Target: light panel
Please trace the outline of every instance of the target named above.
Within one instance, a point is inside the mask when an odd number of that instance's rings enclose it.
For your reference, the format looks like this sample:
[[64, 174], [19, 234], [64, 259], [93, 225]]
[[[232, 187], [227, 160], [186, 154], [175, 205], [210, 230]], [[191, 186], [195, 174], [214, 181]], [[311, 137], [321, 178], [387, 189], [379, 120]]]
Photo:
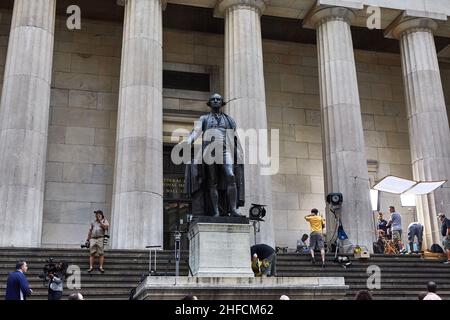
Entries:
[[405, 179], [393, 176], [388, 176], [384, 178], [373, 187], [373, 189], [385, 192], [397, 194], [401, 194], [409, 189], [415, 185], [417, 185], [415, 181]]
[[446, 183], [445, 179], [444, 181], [430, 182], [420, 182], [408, 190], [403, 194], [407, 195], [424, 195], [433, 192], [433, 191], [441, 186]]
[[374, 211], [378, 211], [379, 209], [379, 191], [377, 190], [371, 189], [370, 192], [371, 204], [373, 212]]

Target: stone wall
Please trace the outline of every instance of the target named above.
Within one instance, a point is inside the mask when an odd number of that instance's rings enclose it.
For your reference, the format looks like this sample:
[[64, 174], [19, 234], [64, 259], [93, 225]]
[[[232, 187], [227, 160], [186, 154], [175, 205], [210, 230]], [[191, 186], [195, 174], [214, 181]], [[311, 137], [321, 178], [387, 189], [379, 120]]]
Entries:
[[[94, 209], [102, 209], [110, 218], [113, 176], [115, 137], [122, 30], [122, 24], [96, 21], [83, 21], [82, 30], [70, 31], [65, 28], [65, 20], [58, 18], [56, 32], [47, 164], [43, 235], [43, 246], [71, 246], [79, 244], [84, 238]], [[280, 130], [281, 141], [280, 148], [281, 155], [280, 170], [273, 178], [274, 225], [277, 245], [287, 245], [294, 249], [296, 240], [302, 233], [310, 233], [303, 216], [314, 206], [323, 212], [325, 207], [324, 196], [319, 92], [316, 47], [312, 45], [263, 40], [269, 127]], [[411, 178], [408, 132], [402, 85], [400, 55], [360, 51], [355, 51], [368, 160], [373, 160], [370, 166], [371, 176], [378, 180], [389, 174]], [[212, 90], [223, 91], [223, 36], [164, 29], [164, 68], [181, 71], [208, 72], [212, 74]], [[165, 131], [170, 131], [179, 126], [188, 128], [197, 115], [189, 115], [191, 111], [204, 112], [208, 110], [204, 103], [209, 93], [164, 89]], [[11, 13], [4, 10], [0, 16], [0, 80], [3, 76]], [[381, 201], [381, 210], [386, 213], [388, 205], [393, 204], [403, 213], [405, 226], [414, 219], [414, 209], [401, 207], [399, 197], [384, 194]], [[441, 64], [443, 84], [447, 103], [450, 108], [450, 64]]]
[[[264, 41], [265, 65], [269, 119], [271, 128], [279, 128], [281, 132], [281, 164], [280, 173], [273, 177], [275, 221], [277, 244], [295, 247], [295, 240], [303, 233], [309, 233], [309, 228], [303, 217], [308, 214], [311, 208], [316, 207], [323, 213], [325, 208], [324, 196], [319, 88], [316, 47], [311, 45]], [[406, 117], [402, 87], [400, 59], [399, 55], [360, 51], [356, 50], [355, 55], [367, 154], [368, 159], [375, 164], [372, 175], [379, 179], [390, 174], [411, 178], [409, 146]], [[392, 203], [398, 207], [400, 212], [409, 213], [406, 209], [400, 209], [399, 200], [384, 195], [387, 200], [382, 201], [382, 211], [386, 211], [386, 206]]]
[[117, 108], [122, 32], [122, 27], [118, 24], [90, 21], [83, 21], [81, 30], [71, 31], [66, 28], [66, 21], [58, 18], [56, 27], [48, 146], [42, 244], [46, 246], [57, 246], [80, 243], [86, 237], [89, 221], [93, 219], [93, 211], [98, 208], [104, 211], [109, 220], [110, 217], [112, 192]]

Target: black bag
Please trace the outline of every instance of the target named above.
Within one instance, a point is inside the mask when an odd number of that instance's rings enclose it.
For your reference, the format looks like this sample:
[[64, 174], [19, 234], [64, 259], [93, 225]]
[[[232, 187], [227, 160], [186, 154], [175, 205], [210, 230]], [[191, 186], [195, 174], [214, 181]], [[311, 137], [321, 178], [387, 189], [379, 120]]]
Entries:
[[437, 244], [433, 244], [430, 249], [431, 252], [434, 253], [444, 253], [444, 251], [441, 246], [440, 246]]
[[341, 256], [337, 256], [334, 261], [344, 268], [346, 268], [352, 265], [352, 263], [349, 257], [344, 255], [339, 255]]
[[376, 254], [384, 254], [384, 246], [378, 242], [373, 242], [373, 252]]

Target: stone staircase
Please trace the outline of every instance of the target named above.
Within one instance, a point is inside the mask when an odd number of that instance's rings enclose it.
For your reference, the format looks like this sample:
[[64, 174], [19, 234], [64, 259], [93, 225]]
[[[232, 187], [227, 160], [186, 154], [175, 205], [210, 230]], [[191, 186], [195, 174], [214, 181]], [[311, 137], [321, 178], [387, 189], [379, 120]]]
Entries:
[[435, 281], [438, 286], [438, 294], [444, 299], [450, 299], [450, 267], [437, 260], [426, 260], [417, 255], [372, 255], [370, 259], [366, 260], [358, 260], [352, 259], [352, 265], [345, 269], [339, 265], [333, 262], [334, 255], [327, 255], [326, 259], [327, 263], [325, 269], [321, 269], [320, 263], [311, 264], [309, 254], [279, 254], [277, 262], [277, 272], [278, 276], [341, 276], [345, 278], [345, 283], [351, 287], [346, 296], [349, 299], [353, 299], [356, 293], [360, 290], [367, 290], [367, 280], [370, 275], [367, 272], [367, 268], [372, 265], [378, 266], [381, 271], [381, 289], [377, 290], [371, 290], [374, 299], [393, 300], [417, 300], [419, 292], [426, 291], [426, 285], [428, 281]]
[[[381, 290], [371, 290], [375, 299], [403, 300], [408, 299], [416, 300], [419, 292], [425, 291], [427, 282], [433, 280], [438, 284], [438, 294], [445, 299], [450, 299], [450, 266], [444, 265], [440, 261], [432, 260], [425, 260], [416, 255], [389, 256], [385, 255], [374, 255], [368, 260], [352, 260], [353, 265], [346, 269], [333, 262], [333, 256], [328, 254], [326, 268], [322, 270], [319, 263], [312, 265], [308, 255], [302, 254], [287, 253], [278, 255], [277, 264], [277, 276], [292, 277], [342, 276], [350, 287], [347, 298], [352, 300], [357, 290], [366, 289], [366, 281], [369, 276], [366, 268], [371, 265], [378, 265], [381, 270]], [[88, 251], [81, 249], [60, 249], [0, 248], [0, 300], [4, 297], [7, 275], [14, 269], [16, 261], [23, 259], [28, 260], [29, 268], [27, 276], [34, 293], [30, 299], [42, 300], [46, 298], [47, 290], [42, 281], [38, 276], [49, 257], [59, 260], [63, 260], [70, 264], [79, 266], [81, 270], [81, 290], [64, 290], [64, 299], [74, 291], [80, 291], [86, 299], [107, 300], [125, 300], [129, 298], [130, 291], [138, 285], [144, 275], [149, 273], [149, 252], [145, 250], [107, 250], [105, 268], [106, 272], [102, 274], [96, 270], [90, 274], [86, 272], [88, 265]], [[174, 251], [158, 251], [157, 256], [157, 273], [169, 275], [175, 272]], [[188, 276], [188, 254], [185, 250], [181, 255], [180, 275]]]
[[[36, 249], [0, 248], [0, 299], [4, 299], [6, 284], [8, 273], [14, 270], [16, 262], [21, 259], [26, 260], [29, 267], [27, 278], [34, 292], [29, 300], [38, 300], [47, 299], [47, 288], [39, 277], [48, 258], [53, 257], [54, 261], [63, 260], [70, 265], [78, 265], [81, 270], [81, 290], [70, 290], [64, 287], [63, 299], [67, 299], [69, 293], [80, 291], [86, 299], [99, 300], [124, 300], [129, 299], [130, 291], [138, 285], [144, 275], [149, 275], [149, 251], [111, 250], [107, 250], [104, 267], [106, 272], [102, 275], [97, 269], [88, 274], [88, 258], [89, 254], [87, 249]], [[157, 251], [157, 273], [167, 274], [175, 272], [175, 260], [173, 251]], [[180, 275], [188, 275], [187, 252], [183, 252], [181, 256]]]

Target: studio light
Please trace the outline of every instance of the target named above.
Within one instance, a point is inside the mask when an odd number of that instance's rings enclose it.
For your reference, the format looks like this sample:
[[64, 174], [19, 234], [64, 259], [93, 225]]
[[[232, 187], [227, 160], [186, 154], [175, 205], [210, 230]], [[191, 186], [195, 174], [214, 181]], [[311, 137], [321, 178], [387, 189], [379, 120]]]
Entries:
[[333, 206], [340, 206], [343, 202], [343, 197], [342, 193], [331, 193], [327, 195], [327, 203]]
[[266, 210], [264, 207], [267, 205], [253, 204], [252, 202], [251, 207], [249, 210], [249, 216], [250, 220], [264, 221], [263, 218], [264, 218], [266, 214]]

